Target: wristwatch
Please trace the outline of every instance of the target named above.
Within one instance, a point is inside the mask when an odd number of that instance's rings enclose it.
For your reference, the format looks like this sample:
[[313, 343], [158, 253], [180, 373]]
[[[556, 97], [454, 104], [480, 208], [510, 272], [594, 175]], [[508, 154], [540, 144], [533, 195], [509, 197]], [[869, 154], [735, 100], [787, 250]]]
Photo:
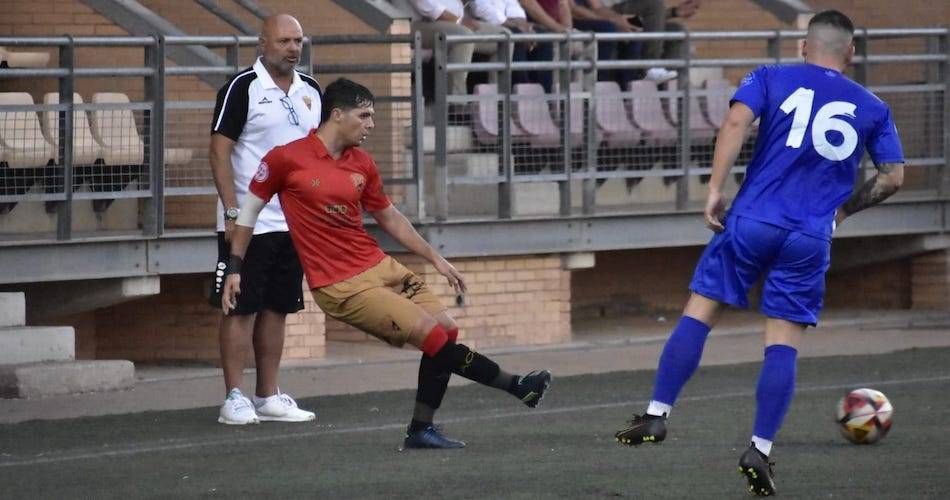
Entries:
[[240, 208], [234, 207], [230, 207], [225, 209], [224, 214], [224, 220], [229, 221], [236, 221], [240, 214]]

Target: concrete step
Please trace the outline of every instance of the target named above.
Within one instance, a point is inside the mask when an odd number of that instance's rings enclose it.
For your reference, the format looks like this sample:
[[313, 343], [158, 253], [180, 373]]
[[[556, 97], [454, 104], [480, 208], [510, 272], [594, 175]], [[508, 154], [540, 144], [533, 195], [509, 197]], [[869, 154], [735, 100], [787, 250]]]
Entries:
[[25, 325], [25, 294], [22, 292], [6, 292], [0, 294], [0, 327], [16, 327]]
[[[463, 152], [472, 149], [472, 133], [470, 127], [460, 126], [446, 126], [446, 146], [447, 152]], [[435, 126], [428, 125], [423, 128], [423, 152], [432, 154], [435, 150]], [[412, 128], [409, 127], [405, 129], [403, 140], [406, 147], [411, 149], [413, 144], [412, 137]]]
[[72, 327], [21, 327], [14, 327], [0, 328], [0, 365], [28, 363], [46, 361], [58, 361], [73, 360], [75, 356], [75, 335]]
[[0, 365], [0, 398], [37, 398], [58, 395], [121, 390], [133, 388], [135, 380], [133, 363], [125, 360], [92, 360], [88, 361], [62, 361], [4, 365]]

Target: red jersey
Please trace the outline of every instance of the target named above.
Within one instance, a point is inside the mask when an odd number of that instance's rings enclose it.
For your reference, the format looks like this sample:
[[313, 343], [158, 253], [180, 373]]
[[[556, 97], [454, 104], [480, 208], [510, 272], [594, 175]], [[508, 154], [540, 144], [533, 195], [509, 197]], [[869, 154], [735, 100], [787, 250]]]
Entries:
[[374, 161], [369, 154], [357, 147], [346, 148], [338, 160], [333, 159], [315, 132], [311, 131], [307, 136], [271, 150], [263, 159], [249, 187], [249, 191], [265, 201], [277, 194], [286, 217], [290, 233], [311, 289], [318, 288], [350, 278], [379, 263], [385, 256], [375, 239], [367, 233], [362, 222], [362, 211], [377, 211], [389, 207], [391, 203], [383, 191], [383, 185]]

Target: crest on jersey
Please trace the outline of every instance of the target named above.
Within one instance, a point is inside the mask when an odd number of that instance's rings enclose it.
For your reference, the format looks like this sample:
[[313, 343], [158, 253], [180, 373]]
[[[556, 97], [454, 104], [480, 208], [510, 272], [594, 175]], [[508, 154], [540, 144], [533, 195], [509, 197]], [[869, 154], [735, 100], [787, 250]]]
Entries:
[[306, 95], [302, 97], [303, 102], [309, 111], [311, 109], [312, 101], [311, 97]]
[[269, 176], [269, 168], [267, 164], [262, 161], [259, 166], [254, 176], [254, 181], [262, 183], [266, 181]]
[[351, 174], [351, 178], [357, 191], [362, 192], [365, 186], [365, 178], [362, 174], [356, 173]]

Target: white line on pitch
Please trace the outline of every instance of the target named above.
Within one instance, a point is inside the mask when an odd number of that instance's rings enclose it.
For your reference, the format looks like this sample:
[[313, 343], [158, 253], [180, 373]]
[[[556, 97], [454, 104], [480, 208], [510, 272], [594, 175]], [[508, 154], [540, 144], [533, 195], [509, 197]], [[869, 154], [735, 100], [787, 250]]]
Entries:
[[[132, 446], [124, 449], [81, 453], [65, 453], [61, 455], [21, 460], [0, 461], [0, 468], [49, 464], [81, 460], [121, 457], [160, 452], [175, 451], [218, 446], [234, 446], [234, 440], [229, 438], [198, 441], [179, 439], [166, 441], [165, 443], [151, 446]], [[632, 400], [628, 401], [574, 406], [539, 410], [528, 412], [523, 411], [451, 418], [443, 420], [444, 423], [457, 423], [518, 417], [549, 415], [647, 404], [648, 400]], [[334, 429], [322, 429], [285, 434], [249, 437], [240, 439], [240, 445], [331, 435], [382, 431], [405, 428], [405, 422], [379, 425]], [[950, 375], [934, 377], [856, 382], [814, 386], [804, 386], [796, 389], [796, 393], [804, 393], [846, 389], [857, 387], [872, 387], [950, 381]], [[681, 397], [678, 401], [704, 401], [753, 396], [755, 391], [738, 391], [732, 392], [694, 396]]]

